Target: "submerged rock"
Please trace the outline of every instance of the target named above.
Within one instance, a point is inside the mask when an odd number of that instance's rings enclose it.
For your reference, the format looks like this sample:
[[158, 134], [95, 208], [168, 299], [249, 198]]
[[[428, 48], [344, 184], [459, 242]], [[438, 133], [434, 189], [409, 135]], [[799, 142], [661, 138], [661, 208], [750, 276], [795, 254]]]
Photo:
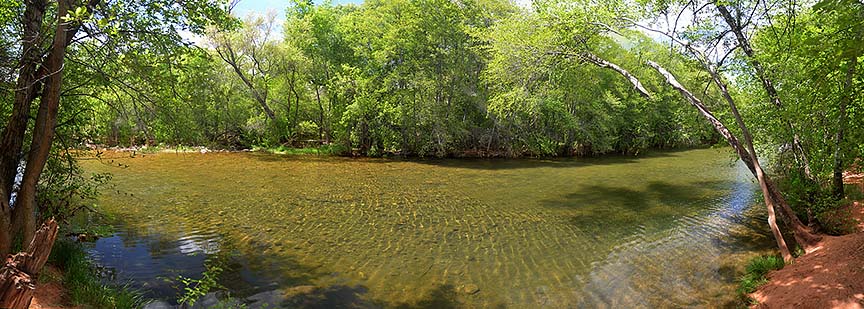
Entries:
[[247, 298], [246, 299], [249, 308], [261, 308], [268, 307], [270, 308], [279, 307], [280, 304], [285, 301], [286, 297], [284, 292], [280, 290], [274, 290], [255, 294]]
[[466, 284], [465, 286], [464, 284], [462, 291], [467, 294], [469, 294], [469, 295], [478, 293], [480, 289], [479, 288], [476, 284]]
[[167, 302], [162, 300], [155, 300], [150, 302], [143, 306], [143, 309], [172, 309], [176, 307]]

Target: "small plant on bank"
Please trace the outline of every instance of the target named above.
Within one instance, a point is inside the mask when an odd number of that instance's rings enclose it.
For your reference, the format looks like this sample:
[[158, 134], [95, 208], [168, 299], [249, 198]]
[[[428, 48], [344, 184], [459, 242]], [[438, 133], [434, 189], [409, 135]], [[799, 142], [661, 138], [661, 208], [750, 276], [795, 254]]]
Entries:
[[739, 286], [737, 291], [742, 297], [746, 297], [747, 294], [755, 292], [758, 287], [767, 283], [767, 278], [765, 277], [770, 271], [782, 269], [785, 264], [781, 257], [773, 255], [764, 255], [752, 259], [748, 263], [745, 269], [745, 273], [739, 280]]
[[63, 283], [68, 290], [71, 302], [76, 305], [84, 305], [91, 308], [139, 308], [143, 303], [143, 299], [140, 293], [127, 286], [117, 286], [105, 285], [95, 266], [89, 260], [86, 253], [78, 244], [68, 240], [58, 240], [53, 247], [49, 262], [63, 270]]
[[217, 281], [218, 278], [224, 270], [222, 259], [218, 255], [205, 260], [205, 266], [206, 270], [202, 273], [202, 277], [199, 279], [195, 279], [182, 276], [178, 276], [178, 281], [183, 285], [182, 290], [182, 295], [178, 298], [178, 302], [182, 304], [186, 304], [192, 307], [199, 298], [203, 297], [212, 290], [223, 288]]

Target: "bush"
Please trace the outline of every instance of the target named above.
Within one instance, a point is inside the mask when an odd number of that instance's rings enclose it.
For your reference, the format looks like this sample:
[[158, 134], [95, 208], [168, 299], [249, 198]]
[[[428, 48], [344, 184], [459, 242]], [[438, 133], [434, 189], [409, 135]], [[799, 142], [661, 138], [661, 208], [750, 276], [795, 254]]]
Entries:
[[779, 185], [790, 206], [801, 220], [810, 224], [817, 224], [822, 232], [831, 235], [842, 235], [855, 232], [856, 228], [856, 222], [844, 206], [848, 205], [861, 194], [857, 188], [847, 187], [847, 198], [839, 201], [835, 198], [829, 188], [825, 188], [801, 174], [794, 172], [780, 178]]
[[301, 121], [297, 126], [296, 130], [296, 134], [297, 138], [302, 139], [316, 139], [320, 138], [319, 131], [319, 126], [315, 123], [311, 121]]

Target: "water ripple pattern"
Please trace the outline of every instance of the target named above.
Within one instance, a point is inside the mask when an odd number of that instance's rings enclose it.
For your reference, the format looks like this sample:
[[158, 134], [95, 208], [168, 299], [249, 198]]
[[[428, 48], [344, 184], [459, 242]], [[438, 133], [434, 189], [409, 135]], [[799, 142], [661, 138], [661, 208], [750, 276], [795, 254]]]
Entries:
[[275, 290], [296, 291], [298, 286], [312, 286], [337, 292], [322, 293], [324, 298], [338, 298], [359, 307], [425, 306], [506, 307], [637, 307], [722, 305], [734, 301], [735, 264], [766, 247], [759, 209], [752, 207], [754, 187], [744, 168], [730, 162], [728, 154], [714, 149], [654, 153], [643, 157], [552, 160], [398, 160], [326, 158], [237, 153], [136, 155], [110, 153], [105, 159], [84, 161], [86, 169], [114, 173], [114, 184], [99, 201], [102, 208], [117, 218], [118, 235], [98, 241], [91, 251], [100, 262], [136, 284], [159, 287], [148, 296], [167, 299], [175, 297], [159, 280], [202, 271], [205, 258], [229, 252], [232, 260], [221, 280], [236, 295], [244, 296]]

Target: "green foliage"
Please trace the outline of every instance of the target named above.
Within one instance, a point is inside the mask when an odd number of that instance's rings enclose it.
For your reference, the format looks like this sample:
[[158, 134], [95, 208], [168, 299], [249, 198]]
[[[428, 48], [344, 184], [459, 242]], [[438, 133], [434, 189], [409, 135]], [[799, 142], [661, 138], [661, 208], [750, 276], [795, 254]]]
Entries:
[[98, 196], [100, 187], [110, 181], [112, 175], [105, 173], [93, 174], [87, 177], [76, 160], [75, 154], [68, 151], [62, 151], [57, 148], [53, 148], [52, 153], [43, 171], [38, 187], [39, 193], [37, 200], [40, 207], [40, 213], [44, 219], [54, 217], [58, 220], [64, 220], [73, 217], [77, 211], [88, 210], [88, 206]]
[[829, 209], [825, 211], [817, 213], [816, 217], [820, 224], [820, 226], [825, 233], [831, 235], [844, 235], [858, 232], [858, 223], [854, 218], [851, 209], [842, 207], [842, 206], [850, 204], [852, 202], [844, 201], [840, 203], [836, 201], [832, 200], [833, 203]]
[[755, 292], [758, 287], [767, 283], [767, 278], [765, 277], [770, 271], [782, 269], [785, 264], [781, 257], [772, 255], [767, 255], [754, 258], [748, 262], [745, 268], [745, 274], [739, 278], [739, 286], [736, 291], [742, 296], [751, 293]]
[[860, 201], [864, 202], [864, 192], [863, 188], [855, 186], [847, 186], [845, 191], [846, 193], [846, 199], [852, 201]]
[[[796, 12], [779, 12], [772, 18], [777, 22], [758, 31], [752, 40], [757, 53], [757, 60], [767, 67], [777, 86], [780, 97], [784, 105], [782, 109], [777, 109], [766, 97], [759, 83], [748, 75], [739, 76], [744, 90], [752, 99], [750, 105], [744, 108], [746, 113], [752, 115], [754, 131], [761, 132], [761, 142], [766, 149], [786, 149], [791, 136], [788, 124], [780, 120], [786, 120], [799, 129], [796, 131], [805, 147], [814, 179], [820, 186], [827, 186], [835, 168], [835, 158], [841, 161], [841, 169], [849, 168], [854, 159], [862, 157], [864, 124], [859, 120], [864, 118], [864, 101], [860, 95], [864, 89], [864, 75], [860, 74], [864, 68], [864, 14], [864, 5], [858, 1], [826, 0]], [[800, 163], [799, 158], [782, 151], [774, 160], [781, 169], [796, 168]], [[845, 86], [847, 73], [852, 66], [857, 67], [857, 73], [853, 78], [849, 90]], [[838, 143], [835, 136], [842, 129], [845, 137]], [[848, 100], [845, 105], [845, 115], [841, 115], [841, 103]], [[835, 154], [835, 147], [839, 147], [840, 152]]]
[[[700, 145], [708, 143], [713, 135], [708, 127], [698, 121], [697, 116], [691, 107], [652, 74], [645, 74], [641, 58], [657, 59], [683, 76], [696, 75], [700, 72], [681, 57], [670, 57], [664, 47], [639, 33], [625, 33], [626, 37], [603, 35], [602, 29], [577, 23], [562, 29], [544, 26], [550, 24], [565, 24], [570, 20], [563, 20], [557, 15], [549, 13], [550, 16], [523, 14], [501, 22], [490, 33], [493, 56], [486, 71], [486, 80], [492, 88], [489, 111], [529, 149], [536, 149], [547, 154], [565, 154], [577, 150], [586, 154], [600, 154], [610, 152], [637, 153], [643, 149]], [[636, 94], [631, 85], [616, 72], [585, 64], [580, 54], [591, 53], [627, 68], [656, 93], [654, 98], [647, 100]], [[574, 44], [570, 42], [571, 28], [583, 29], [577, 31], [591, 44]], [[549, 140], [554, 141], [560, 148], [548, 150]]]
[[76, 243], [66, 240], [58, 240], [53, 248], [48, 262], [60, 268], [63, 273], [63, 282], [69, 294], [72, 303], [76, 305], [83, 305], [94, 308], [139, 308], [143, 303], [143, 299], [138, 292], [126, 286], [114, 286], [104, 284], [97, 268], [90, 261], [85, 251]]
[[822, 232], [832, 235], [845, 235], [856, 231], [857, 224], [846, 206], [850, 205], [860, 193], [855, 187], [850, 187], [847, 198], [837, 200], [829, 189], [824, 187], [800, 173], [794, 172], [781, 178], [779, 184], [786, 200], [802, 221], [817, 225], [821, 228]]
[[206, 270], [202, 273], [202, 277], [198, 279], [188, 278], [180, 275], [177, 280], [182, 284], [182, 293], [178, 299], [178, 302], [192, 307], [196, 301], [214, 289], [225, 289], [217, 281], [224, 269], [224, 260], [218, 256], [208, 258], [205, 262], [205, 266]]
[[[242, 149], [256, 145], [267, 148], [316, 139], [346, 150], [338, 152], [377, 156], [393, 153], [418, 156], [479, 155], [587, 155], [614, 152], [637, 153], [645, 149], [703, 145], [715, 139], [709, 128], [697, 120], [691, 108], [642, 68], [643, 57], [661, 57], [660, 61], [690, 74], [696, 74], [683, 57], [670, 57], [661, 45], [640, 34], [625, 31], [626, 37], [611, 35], [602, 23], [620, 27], [618, 15], [636, 16], [620, 2], [567, 4], [559, 1], [537, 1], [534, 10], [523, 10], [504, 0], [403, 0], [395, 1], [368, 1], [361, 5], [314, 5], [307, 1], [292, 1], [287, 11], [283, 42], [267, 36], [270, 17], [247, 17], [241, 28], [210, 34], [212, 45], [225, 51], [229, 46], [240, 53], [235, 61], [253, 88], [214, 52], [184, 51], [165, 65], [116, 67], [119, 72], [128, 71], [136, 87], [149, 90], [147, 94], [102, 92], [105, 101], [118, 100], [111, 108], [100, 107], [94, 133], [105, 144], [183, 143]], [[627, 81], [615, 73], [554, 53], [587, 51], [591, 51], [630, 68], [658, 90], [658, 97], [648, 101], [637, 95]], [[262, 95], [275, 112], [275, 120], [265, 116], [253, 91]], [[153, 56], [131, 53], [123, 58], [137, 64]]]

